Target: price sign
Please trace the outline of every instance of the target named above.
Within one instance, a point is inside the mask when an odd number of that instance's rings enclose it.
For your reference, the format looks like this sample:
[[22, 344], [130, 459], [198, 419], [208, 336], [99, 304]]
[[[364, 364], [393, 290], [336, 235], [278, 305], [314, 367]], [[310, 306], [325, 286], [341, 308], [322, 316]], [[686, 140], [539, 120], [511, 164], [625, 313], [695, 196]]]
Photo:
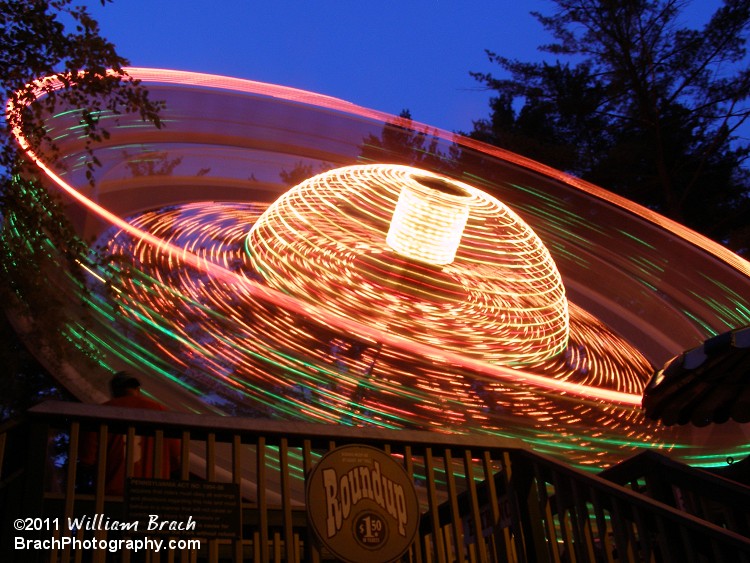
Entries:
[[413, 542], [418, 528], [420, 516], [418, 502], [413, 482], [401, 465], [383, 451], [367, 446], [350, 445], [335, 449], [324, 456], [307, 477], [306, 496], [308, 519], [318, 538], [337, 558], [350, 563], [386, 563], [400, 558]]

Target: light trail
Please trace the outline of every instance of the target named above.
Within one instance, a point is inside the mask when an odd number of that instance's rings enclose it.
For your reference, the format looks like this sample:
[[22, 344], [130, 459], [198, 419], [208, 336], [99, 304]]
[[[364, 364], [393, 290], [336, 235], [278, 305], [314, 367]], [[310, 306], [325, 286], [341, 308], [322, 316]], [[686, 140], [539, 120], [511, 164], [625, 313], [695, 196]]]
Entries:
[[[32, 150], [19, 127], [14, 127], [13, 135], [30, 160], [56, 185], [66, 194], [106, 221], [160, 251], [182, 256], [186, 263], [252, 296], [297, 313], [305, 315], [325, 325], [336, 327], [363, 338], [405, 349], [414, 354], [435, 358], [485, 375], [590, 399], [597, 399], [631, 405], [640, 405], [641, 397], [633, 394], [557, 380], [488, 363], [452, 351], [413, 341], [400, 335], [375, 329], [354, 321], [331, 314], [310, 302], [299, 300], [242, 277], [217, 264], [211, 263], [148, 232], [137, 228], [83, 195], [77, 188], [69, 184], [46, 164], [43, 159]], [[333, 98], [295, 95], [290, 99], [322, 101], [339, 109], [352, 109], [351, 104], [337, 103]], [[168, 71], [158, 72], [160, 82], [172, 77], [179, 82], [193, 74]], [[196, 83], [222, 88], [238, 82], [233, 80], [222, 80], [215, 84], [209, 80], [200, 81]], [[280, 87], [269, 87], [265, 93], [278, 92]], [[128, 69], [131, 75], [139, 77], [138, 69]], [[13, 108], [8, 106], [7, 111], [12, 112]], [[144, 78], [148, 78], [149, 71]]]
[[[635, 441], [652, 439], [659, 432], [656, 425], [643, 424], [639, 410], [590, 399], [572, 401], [555, 393], [544, 393], [507, 378], [502, 380], [458, 364], [447, 364], [443, 358], [423, 358], [408, 348], [383, 345], [381, 341], [355, 341], [326, 326], [240, 293], [240, 286], [230, 286], [182, 264], [181, 257], [164, 252], [122, 231], [104, 235], [110, 253], [126, 260], [138, 255], [138, 271], [161, 281], [157, 284], [146, 284], [126, 271], [114, 277], [119, 314], [133, 319], [134, 325], [157, 315], [173, 334], [168, 340], [158, 331], [145, 331], [141, 334], [171, 357], [180, 359], [178, 372], [189, 375], [191, 385], [230, 397], [234, 392], [247, 394], [249, 410], [244, 414], [270, 416], [293, 413], [314, 421], [404, 428], [428, 428], [443, 432], [476, 431], [495, 434], [506, 424], [532, 426], [536, 436], [585, 435], [607, 426]], [[651, 368], [636, 350], [584, 311], [572, 305], [570, 340], [565, 352], [550, 360], [540, 360], [523, 371], [563, 383], [625, 391], [638, 396]], [[262, 216], [266, 207], [255, 204], [200, 202], [146, 213], [132, 219], [137, 229], [160, 233], [172, 247], [189, 242], [201, 257], [219, 257], [240, 276], [251, 278], [258, 276], [245, 249], [248, 227]], [[581, 464], [593, 463], [590, 451], [582, 452], [579, 460]]]
[[[559, 355], [567, 346], [568, 330], [567, 302], [562, 280], [545, 246], [532, 230], [515, 213], [493, 197], [469, 185], [453, 182], [467, 193], [464, 203], [468, 216], [454, 260], [440, 267], [394, 253], [384, 243], [397, 207], [401, 188], [420, 181], [449, 181], [427, 171], [405, 166], [367, 165], [335, 169], [305, 181], [277, 200], [249, 232], [247, 244], [251, 267], [270, 286], [296, 297], [317, 303], [334, 314], [446, 350], [477, 358], [487, 363], [518, 366], [537, 362]], [[436, 219], [430, 215], [418, 229], [432, 229]]]
[[[746, 322], [750, 315], [738, 283], [707, 269], [700, 284], [716, 287], [717, 298], [699, 299], [676, 277], [667, 296], [663, 281], [689, 253], [666, 255], [654, 240], [674, 240], [682, 250], [689, 244], [729, 266], [730, 276], [750, 276], [746, 261], [679, 225], [601, 189], [514, 154], [434, 129], [435, 137], [489, 160], [455, 174], [492, 197], [472, 196], [480, 212], [513, 218], [503, 228], [518, 229], [499, 246], [497, 238], [468, 230], [464, 238], [471, 243], [443, 273], [424, 265], [385, 292], [382, 272], [404, 267], [385, 257], [388, 248], [365, 251], [369, 225], [395, 207], [396, 193], [371, 191], [372, 199], [346, 201], [360, 221], [344, 225], [333, 204], [291, 192], [280, 205], [295, 204], [261, 223], [268, 199], [251, 199], [268, 180], [243, 179], [263, 170], [265, 154], [284, 155], [290, 167], [299, 154], [315, 153], [317, 162], [337, 161], [339, 129], [324, 126], [341, 114], [382, 126], [395, 118], [329, 97], [256, 82], [193, 73], [129, 68], [128, 73], [154, 87], [185, 88], [210, 96], [219, 91], [232, 94], [213, 108], [226, 133], [205, 129], [190, 103], [166, 114], [168, 144], [176, 164], [185, 154], [204, 167], [209, 156], [224, 167], [237, 166], [243, 196], [224, 201], [178, 194], [174, 202], [152, 204], [159, 193], [133, 171], [137, 165], [155, 175], [160, 147], [155, 133], [133, 122], [113, 133], [127, 132], [123, 140], [101, 149], [110, 185], [147, 211], [128, 216], [100, 203], [97, 191], [73, 181], [82, 165], [74, 148], [65, 173], [52, 167], [15, 131], [19, 143], [49, 180], [81, 207], [111, 226], [97, 238], [112, 258], [113, 266], [92, 272], [92, 305], [105, 326], [95, 343], [136, 368], [153, 371], [190, 396], [200, 395], [209, 411], [344, 424], [430, 429], [440, 432], [474, 432], [521, 437], [540, 451], [563, 455], [573, 463], [602, 467], [636, 447], [683, 448], [695, 442], [645, 420], [638, 406], [652, 368], [640, 349], [617, 333], [641, 321], [649, 333], [669, 341], [672, 318], [690, 317], [673, 340], [726, 324]], [[498, 343], [487, 341], [500, 324], [493, 286], [498, 286], [497, 262], [520, 255], [516, 278], [512, 268], [502, 275], [517, 299], [550, 295], [543, 307], [518, 306], [519, 319]], [[574, 188], [562, 195], [527, 182], [492, 176], [486, 162], [503, 161]], [[562, 329], [561, 290], [543, 245], [535, 246], [533, 233], [518, 227], [530, 222], [577, 291], [568, 306], [569, 328]], [[321, 111], [300, 127], [311, 143], [305, 150], [286, 139], [293, 133], [272, 121], [299, 107]], [[249, 130], [236, 125], [246, 117], [229, 109], [238, 98], [273, 102], [270, 114], [258, 111]], [[597, 220], [597, 213], [610, 207], [626, 210], [628, 220]], [[55, 136], [75, 145], [74, 135], [63, 119]], [[220, 152], [227, 139], [239, 139], [244, 152]], [[181, 120], [196, 124], [193, 137], [179, 133]], [[647, 233], [631, 231], [632, 216], [644, 221]], [[211, 186], [209, 167], [192, 174]], [[248, 239], [254, 249], [265, 248], [264, 255], [247, 255]], [[601, 318], [589, 309], [593, 303], [608, 314]], [[589, 215], [580, 202], [598, 201]], [[381, 146], [376, 158], [397, 153]], [[529, 279], [545, 288], [528, 292]], [[636, 251], [618, 250], [624, 240]], [[421, 124], [408, 123], [414, 131], [426, 131]], [[664, 318], [665, 329], [649, 324]], [[358, 314], [357, 304], [368, 306], [366, 313]], [[308, 216], [297, 212], [310, 204]]]

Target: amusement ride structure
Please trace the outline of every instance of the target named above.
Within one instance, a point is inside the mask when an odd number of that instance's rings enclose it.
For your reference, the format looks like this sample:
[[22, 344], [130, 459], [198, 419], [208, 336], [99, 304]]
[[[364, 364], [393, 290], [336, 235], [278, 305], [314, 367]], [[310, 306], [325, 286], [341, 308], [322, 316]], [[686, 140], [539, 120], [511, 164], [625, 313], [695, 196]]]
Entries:
[[89, 183], [77, 107], [50, 117], [47, 124], [62, 157], [52, 165], [43, 154], [28, 153], [46, 183], [61, 191], [72, 223], [97, 252], [84, 287], [71, 283], [74, 293], [88, 302], [86, 324], [68, 326], [69, 341], [95, 359], [95, 369], [72, 366], [61, 376], [65, 385], [84, 401], [101, 402], [111, 372], [125, 368], [140, 375], [146, 391], [175, 410], [352, 425], [517, 437], [534, 449], [583, 467], [602, 468], [645, 448], [657, 448], [690, 463], [710, 465], [750, 452], [746, 428], [732, 421], [703, 428], [688, 425], [667, 427], [645, 417], [641, 405], [644, 388], [657, 367], [710, 337], [750, 323], [750, 263], [668, 219], [595, 186], [515, 154], [453, 134], [312, 93], [250, 81], [177, 71], [128, 69], [166, 104], [161, 130], [140, 122], [137, 116], [101, 114], [100, 120], [111, 135], [94, 149], [100, 165]]

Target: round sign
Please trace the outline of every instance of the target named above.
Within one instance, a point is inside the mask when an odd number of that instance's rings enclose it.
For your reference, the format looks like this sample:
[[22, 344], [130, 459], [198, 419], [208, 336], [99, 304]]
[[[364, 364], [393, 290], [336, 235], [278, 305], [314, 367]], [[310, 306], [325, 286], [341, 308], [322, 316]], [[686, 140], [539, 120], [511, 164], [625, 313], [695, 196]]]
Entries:
[[412, 480], [401, 465], [382, 451], [370, 446], [349, 445], [332, 450], [323, 456], [306, 478], [306, 502], [308, 519], [321, 543], [341, 560], [350, 563], [388, 563], [402, 556], [413, 542], [419, 526], [420, 512], [415, 488]]

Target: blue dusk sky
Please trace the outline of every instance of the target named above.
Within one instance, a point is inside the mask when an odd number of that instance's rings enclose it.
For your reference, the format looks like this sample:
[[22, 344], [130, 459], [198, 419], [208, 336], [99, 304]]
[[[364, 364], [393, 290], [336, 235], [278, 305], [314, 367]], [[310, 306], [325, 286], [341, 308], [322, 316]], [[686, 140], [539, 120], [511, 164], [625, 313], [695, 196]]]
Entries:
[[[205, 72], [278, 84], [329, 95], [363, 106], [393, 114], [408, 109], [416, 121], [450, 131], [470, 132], [474, 120], [488, 117], [490, 93], [468, 74], [472, 71], [497, 72], [500, 68], [488, 62], [485, 49], [529, 62], [551, 56], [538, 51], [539, 46], [552, 40], [530, 12], [552, 13], [555, 4], [548, 0], [264, 0], [215, 0], [116, 0], [102, 8], [98, 1], [89, 0], [86, 4], [101, 25], [102, 34], [116, 45], [118, 52], [136, 66]], [[720, 4], [720, 0], [694, 0], [686, 13], [692, 26], [701, 26]]]

